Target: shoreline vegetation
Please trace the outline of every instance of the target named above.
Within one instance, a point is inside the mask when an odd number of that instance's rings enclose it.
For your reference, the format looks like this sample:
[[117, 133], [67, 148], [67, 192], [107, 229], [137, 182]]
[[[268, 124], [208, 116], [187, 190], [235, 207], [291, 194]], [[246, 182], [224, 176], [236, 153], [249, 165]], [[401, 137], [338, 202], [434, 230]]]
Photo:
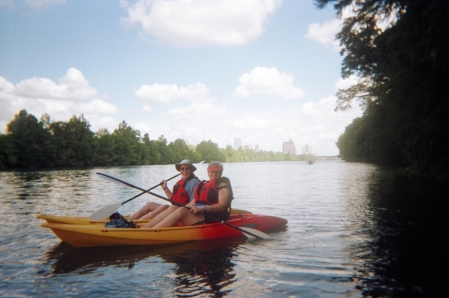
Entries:
[[[342, 159], [346, 161], [363, 162], [392, 166], [398, 169], [398, 173], [407, 176], [440, 181], [449, 181], [449, 54], [449, 0], [401, 0], [381, 1], [313, 0], [319, 9], [331, 4], [336, 10], [338, 15], [345, 15], [348, 9], [355, 13], [345, 19], [341, 31], [335, 36], [340, 43], [343, 59], [341, 71], [343, 79], [354, 78], [358, 82], [346, 89], [339, 89], [336, 95], [338, 99], [336, 110], [350, 109], [356, 100], [363, 109], [363, 115], [353, 121], [339, 138], [337, 144]], [[386, 27], [381, 24], [386, 20], [392, 20]]]
[[277, 161], [306, 161], [310, 159], [310, 155], [293, 155], [280, 152], [247, 150], [240, 148], [235, 150], [229, 145], [225, 148], [220, 148], [210, 140], [200, 142], [197, 146], [189, 145], [182, 139], [177, 139], [169, 144], [162, 134], [156, 139], [150, 139], [148, 134], [141, 135], [139, 131], [132, 128], [123, 120], [111, 134], [107, 129], [101, 129], [94, 133], [90, 129], [90, 125], [83, 115], [78, 117], [74, 115], [68, 122], [58, 121], [51, 121], [48, 114], [43, 114], [39, 120], [25, 110], [21, 110], [7, 125], [7, 134], [0, 134], [0, 170], [25, 170], [109, 166], [152, 165], [161, 164], [174, 164], [183, 159], [189, 159], [193, 162], [205, 161], [238, 162]]

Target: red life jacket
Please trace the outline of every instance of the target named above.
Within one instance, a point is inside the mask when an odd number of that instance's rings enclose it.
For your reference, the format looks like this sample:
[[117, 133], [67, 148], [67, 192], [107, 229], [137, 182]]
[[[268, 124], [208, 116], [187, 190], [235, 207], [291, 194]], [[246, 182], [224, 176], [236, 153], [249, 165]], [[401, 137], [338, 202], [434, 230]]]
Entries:
[[185, 184], [191, 179], [197, 178], [194, 175], [192, 178], [184, 180], [180, 180], [174, 185], [171, 200], [175, 201], [183, 205], [186, 205], [190, 201], [188, 192], [187, 192], [185, 188]]
[[194, 194], [195, 202], [195, 204], [213, 205], [218, 203], [218, 191], [216, 187], [216, 180], [213, 180], [209, 181], [203, 181], [198, 185], [196, 190]]
[[[222, 177], [216, 180], [206, 181], [200, 182], [197, 186], [194, 193], [195, 204], [199, 204], [212, 205], [218, 203], [218, 190], [222, 188], [228, 188], [231, 193], [231, 199], [233, 199], [233, 193], [231, 184], [229, 178], [225, 177]], [[226, 184], [218, 188], [215, 186], [221, 182], [223, 182]]]

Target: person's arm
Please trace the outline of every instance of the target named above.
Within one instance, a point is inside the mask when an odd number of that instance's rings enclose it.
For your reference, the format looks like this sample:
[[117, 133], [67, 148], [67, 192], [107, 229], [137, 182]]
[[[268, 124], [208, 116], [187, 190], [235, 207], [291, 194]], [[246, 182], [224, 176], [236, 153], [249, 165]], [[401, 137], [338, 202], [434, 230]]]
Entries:
[[166, 196], [170, 199], [171, 199], [172, 195], [172, 193], [168, 187], [167, 186], [167, 182], [166, 180], [162, 180], [160, 184], [163, 189]]
[[193, 200], [191, 201], [185, 205], [187, 207], [193, 209], [195, 205], [195, 200]]
[[232, 195], [231, 193], [230, 186], [224, 182], [220, 182], [217, 186], [218, 192], [218, 203], [213, 205], [208, 206], [209, 208], [205, 211], [208, 212], [221, 212], [226, 210], [230, 207], [232, 199]]
[[232, 199], [232, 195], [231, 192], [230, 187], [227, 183], [222, 182], [217, 185], [218, 193], [218, 203], [213, 205], [198, 206], [192, 207], [191, 212], [195, 213], [202, 212], [206, 213], [213, 212], [218, 213], [226, 210], [230, 207]]

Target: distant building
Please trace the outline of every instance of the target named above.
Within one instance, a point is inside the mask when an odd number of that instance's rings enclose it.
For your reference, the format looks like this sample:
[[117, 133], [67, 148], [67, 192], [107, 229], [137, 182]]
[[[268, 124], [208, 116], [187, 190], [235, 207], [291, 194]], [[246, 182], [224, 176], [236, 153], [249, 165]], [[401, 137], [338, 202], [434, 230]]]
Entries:
[[255, 146], [255, 152], [259, 152], [260, 148], [259, 150], [259, 146], [257, 143]]
[[285, 153], [289, 153], [295, 155], [296, 155], [296, 149], [293, 141], [291, 139], [287, 142], [284, 142], [283, 144], [283, 148], [282, 152]]
[[252, 146], [250, 145], [244, 145], [243, 148], [243, 150], [252, 150]]
[[303, 146], [302, 149], [302, 154], [305, 155], [310, 155], [314, 154], [312, 152], [312, 146], [311, 146], [307, 144]]
[[241, 138], [235, 138], [234, 141], [234, 150], [238, 150], [241, 146]]

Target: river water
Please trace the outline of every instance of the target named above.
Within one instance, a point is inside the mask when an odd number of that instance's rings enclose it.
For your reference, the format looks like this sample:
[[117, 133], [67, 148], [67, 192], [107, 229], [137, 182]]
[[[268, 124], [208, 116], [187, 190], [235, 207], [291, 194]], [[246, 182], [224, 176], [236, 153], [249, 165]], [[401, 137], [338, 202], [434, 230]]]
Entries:
[[[72, 216], [88, 215], [106, 205], [124, 201], [136, 195], [140, 191], [101, 178], [96, 172], [105, 173], [146, 189], [177, 173], [173, 165], [168, 165], [18, 172], [0, 172], [0, 200], [3, 211], [0, 228], [0, 296], [30, 297], [41, 296], [196, 297], [411, 297], [442, 297], [446, 290], [448, 262], [446, 238], [448, 234], [447, 205], [438, 203], [447, 198], [447, 189], [438, 189], [420, 181], [412, 182], [388, 178], [391, 170], [368, 164], [333, 161], [323, 161], [310, 165], [304, 162], [233, 163], [224, 165], [224, 175], [231, 179], [235, 196], [234, 207], [257, 213], [283, 217], [289, 221], [286, 228], [273, 234], [274, 240], [223, 239], [216, 241], [203, 241], [157, 247], [74, 248], [58, 239], [50, 230], [40, 227], [41, 220], [35, 218], [38, 213]], [[145, 202], [151, 200], [161, 203], [161, 199], [144, 195], [120, 207], [121, 214], [128, 214], [136, 210]], [[201, 180], [206, 178], [206, 165], [198, 165], [197, 175]]]

